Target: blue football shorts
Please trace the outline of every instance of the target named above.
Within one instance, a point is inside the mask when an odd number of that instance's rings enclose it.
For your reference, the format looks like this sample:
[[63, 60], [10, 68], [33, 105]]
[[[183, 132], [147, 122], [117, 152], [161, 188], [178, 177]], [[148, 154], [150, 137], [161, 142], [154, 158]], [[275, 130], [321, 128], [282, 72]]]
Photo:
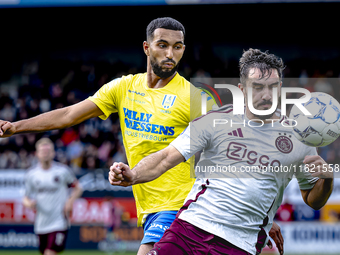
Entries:
[[144, 224], [143, 225], [144, 233], [144, 237], [140, 244], [157, 243], [162, 237], [165, 231], [166, 230], [170, 228], [170, 226], [175, 219], [178, 211], [161, 211], [163, 212], [153, 213], [148, 215]]

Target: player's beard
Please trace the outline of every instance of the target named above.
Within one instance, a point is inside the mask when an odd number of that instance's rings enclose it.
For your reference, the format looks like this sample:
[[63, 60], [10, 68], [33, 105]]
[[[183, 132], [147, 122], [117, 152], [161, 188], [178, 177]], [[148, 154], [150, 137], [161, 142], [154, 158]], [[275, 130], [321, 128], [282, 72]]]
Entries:
[[[171, 76], [177, 71], [178, 67], [178, 63], [171, 59], [168, 59], [163, 61], [159, 64], [155, 58], [151, 55], [150, 56], [150, 61], [152, 69], [155, 74], [162, 79], [163, 79], [167, 78]], [[165, 71], [163, 69], [161, 65], [166, 62], [172, 62], [174, 65], [172, 69]]]
[[257, 119], [266, 120], [266, 119], [270, 119], [275, 113], [277, 109], [277, 107], [274, 112], [272, 114], [266, 115], [259, 115], [253, 114]]
[[[276, 112], [278, 107], [277, 106], [275, 110], [272, 114], [266, 115], [257, 115], [253, 113], [252, 114], [258, 119], [263, 120], [270, 119]], [[258, 110], [258, 108], [262, 105], [270, 104], [268, 105], [270, 105], [269, 109], [270, 109], [272, 105], [272, 101], [270, 100], [271, 101], [267, 100], [269, 101], [263, 101], [258, 104], [255, 106], [253, 107]], [[245, 95], [246, 101], [248, 97], [247, 94], [247, 92]], [[266, 110], [265, 108], [264, 110]]]

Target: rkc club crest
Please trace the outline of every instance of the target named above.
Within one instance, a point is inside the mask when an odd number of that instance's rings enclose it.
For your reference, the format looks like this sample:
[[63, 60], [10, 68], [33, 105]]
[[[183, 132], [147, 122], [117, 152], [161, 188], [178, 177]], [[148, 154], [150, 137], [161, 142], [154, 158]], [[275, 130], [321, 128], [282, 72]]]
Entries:
[[169, 94], [166, 94], [163, 99], [162, 104], [162, 105], [164, 109], [168, 109], [172, 107], [173, 106], [177, 96]]

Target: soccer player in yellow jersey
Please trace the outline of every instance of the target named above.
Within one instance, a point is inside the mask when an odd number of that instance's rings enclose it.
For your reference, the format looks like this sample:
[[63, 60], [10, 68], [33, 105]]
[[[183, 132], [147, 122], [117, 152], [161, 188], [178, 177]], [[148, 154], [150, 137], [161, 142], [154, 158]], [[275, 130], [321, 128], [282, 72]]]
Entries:
[[[130, 166], [134, 166], [142, 159], [148, 155], [166, 147], [172, 141], [185, 129], [191, 120], [201, 115], [201, 90], [197, 89], [177, 73], [177, 66], [185, 50], [184, 39], [185, 31], [183, 25], [170, 18], [162, 18], [151, 21], [147, 28], [147, 40], [143, 44], [144, 51], [147, 56], [147, 73], [125, 76], [114, 80], [104, 86], [93, 96], [88, 99], [94, 102], [103, 112], [100, 118], [105, 119], [113, 112], [118, 112], [128, 161]], [[136, 203], [138, 218], [138, 225], [144, 227], [144, 237], [138, 254], [146, 254], [162, 236], [165, 230], [170, 227], [179, 209], [183, 204], [185, 198], [193, 184], [194, 179], [190, 177], [190, 165], [189, 160], [170, 170], [168, 174], [148, 183], [132, 186]], [[211, 109], [214, 100], [210, 96], [207, 100], [208, 109]], [[190, 103], [199, 107], [190, 110]]]
[[[8, 137], [14, 134], [32, 132], [41, 132], [56, 129], [63, 129], [80, 123], [90, 118], [97, 117], [105, 119], [112, 113], [118, 112], [123, 136], [123, 140], [129, 164], [132, 169], [142, 158], [166, 147], [185, 129], [190, 121], [201, 114], [201, 91], [195, 88], [186, 80], [177, 73], [178, 64], [182, 57], [185, 49], [184, 40], [185, 30], [182, 24], [171, 18], [161, 18], [151, 21], [147, 28], [147, 41], [143, 41], [143, 48], [147, 58], [147, 73], [124, 76], [107, 83], [94, 95], [83, 101], [74, 105], [45, 113], [32, 118], [11, 123], [7, 121], [0, 120], [0, 137]], [[155, 242], [159, 241], [165, 230], [169, 228], [177, 212], [182, 205], [195, 180], [190, 178], [189, 162], [184, 162], [152, 182], [133, 186], [133, 190], [136, 202], [138, 217], [138, 225], [144, 227], [144, 237], [137, 255], [145, 254], [152, 249]], [[214, 100], [208, 97], [207, 110], [211, 109]], [[198, 107], [189, 109], [191, 100], [198, 100], [191, 104]]]

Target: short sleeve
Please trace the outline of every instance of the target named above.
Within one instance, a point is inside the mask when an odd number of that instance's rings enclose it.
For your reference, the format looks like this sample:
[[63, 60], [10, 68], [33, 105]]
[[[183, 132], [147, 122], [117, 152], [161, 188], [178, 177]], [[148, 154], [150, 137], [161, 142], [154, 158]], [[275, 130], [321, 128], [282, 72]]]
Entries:
[[70, 169], [66, 168], [64, 170], [64, 176], [65, 184], [70, 187], [76, 182], [77, 182], [77, 180], [74, 174]]
[[[299, 186], [299, 188], [302, 190], [308, 190], [313, 188], [315, 184], [319, 179], [318, 177], [313, 177], [304, 164], [303, 163], [301, 168], [299, 168], [300, 170], [295, 173], [295, 178], [296, 176]], [[309, 150], [307, 155], [318, 155], [315, 147], [308, 147]]]
[[115, 79], [108, 83], [102, 86], [94, 95], [89, 97], [88, 99], [94, 103], [101, 109], [104, 114], [100, 116], [99, 117], [104, 120], [108, 118], [111, 114], [117, 112], [118, 110], [119, 98], [123, 97], [121, 92], [126, 82], [126, 77], [121, 77], [123, 78], [119, 78]]
[[28, 172], [27, 174], [26, 172], [25, 183], [25, 196], [30, 197], [33, 195], [34, 191], [34, 186], [32, 184], [32, 178], [30, 174], [30, 172]]
[[207, 147], [211, 138], [212, 134], [212, 130], [207, 123], [211, 123], [204, 118], [208, 116], [204, 116], [192, 122], [190, 122], [188, 127], [170, 144], [178, 150], [183, 156], [187, 160], [195, 154], [195, 153], [200, 151]]

